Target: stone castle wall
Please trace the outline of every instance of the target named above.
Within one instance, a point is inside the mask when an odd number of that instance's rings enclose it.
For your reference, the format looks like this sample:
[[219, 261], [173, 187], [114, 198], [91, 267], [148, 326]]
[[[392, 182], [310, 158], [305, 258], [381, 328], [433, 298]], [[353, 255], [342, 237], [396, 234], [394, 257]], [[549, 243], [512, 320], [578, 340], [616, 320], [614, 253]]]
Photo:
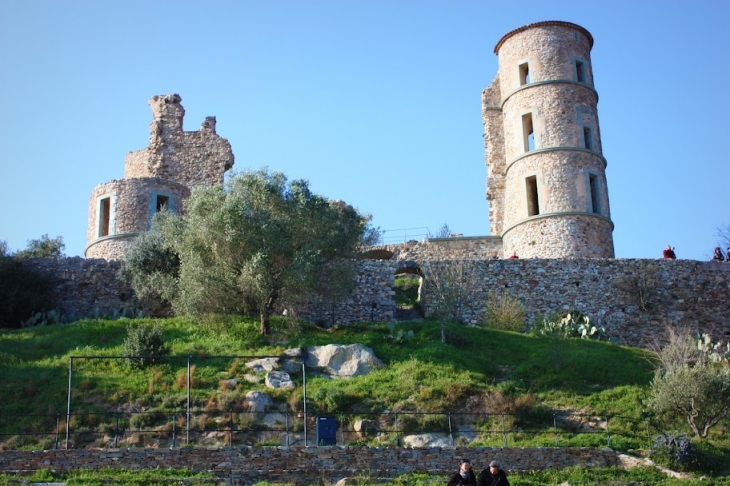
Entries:
[[130, 317], [140, 310], [151, 310], [142, 308], [135, 300], [134, 290], [119, 279], [119, 272], [122, 262], [99, 259], [86, 259], [78, 257], [68, 258], [36, 258], [25, 260], [23, 264], [28, 265], [50, 277], [54, 283], [53, 293], [63, 320], [70, 321], [88, 317], [118, 315], [124, 312]]
[[[549, 313], [578, 310], [589, 316], [592, 322], [605, 328], [609, 336], [618, 338], [622, 344], [647, 348], [671, 326], [710, 333], [717, 340], [730, 338], [730, 264], [686, 260], [581, 259], [477, 259], [468, 255], [480, 249], [457, 249], [449, 253], [436, 243], [391, 247], [392, 258], [388, 260], [360, 260], [355, 291], [351, 296], [336, 298], [326, 296], [298, 309], [292, 309], [292, 314], [311, 322], [319, 322], [326, 325], [392, 320], [396, 314], [394, 283], [395, 275], [405, 270], [426, 275], [421, 293], [425, 310], [429, 312], [429, 261], [435, 267], [449, 261], [444, 255], [451, 254], [455, 260], [465, 259], [470, 270], [472, 295], [462, 317], [467, 324], [477, 325], [481, 323], [486, 311], [485, 303], [490, 292], [507, 294], [525, 304], [529, 324]], [[74, 258], [59, 259], [33, 259], [28, 262], [50, 275], [59, 283], [57, 291], [63, 315], [79, 317], [93, 316], [97, 309], [104, 315], [126, 308], [142, 308], [148, 316], [155, 312], [151, 303], [137, 304], [130, 288], [118, 278], [120, 262]], [[491, 250], [481, 249], [488, 255]]]
[[[668, 327], [685, 328], [711, 334], [717, 340], [730, 338], [730, 264], [689, 260], [633, 259], [492, 259], [493, 249], [498, 240], [491, 237], [435, 240], [373, 248], [369, 254], [390, 259], [380, 261], [379, 280], [389, 271], [394, 275], [403, 271], [425, 275], [421, 289], [422, 305], [428, 315], [431, 311], [428, 272], [452, 261], [464, 261], [469, 270], [471, 298], [462, 315], [464, 322], [474, 325], [482, 324], [486, 311], [486, 302], [490, 292], [507, 294], [525, 304], [529, 325], [551, 313], [578, 310], [589, 316], [594, 324], [603, 326], [610, 337], [615, 337], [623, 344], [647, 348], [666, 333]], [[370, 321], [367, 308], [359, 310], [350, 300], [331, 312], [342, 317], [346, 313], [355, 321]]]
[[0, 451], [0, 473], [22, 473], [45, 469], [57, 472], [65, 472], [83, 468], [93, 470], [112, 468], [122, 468], [135, 470], [152, 469], [188, 469], [196, 472], [209, 471], [232, 484], [253, 484], [259, 482], [290, 484], [332, 484], [345, 477], [393, 478], [410, 473], [420, 473], [447, 477], [453, 475], [461, 458], [467, 456], [478, 471], [487, 466], [491, 460], [499, 460], [506, 472], [557, 469], [577, 466], [588, 467], [620, 467], [622, 463], [618, 454], [610, 449], [588, 448], [434, 448], [422, 449], [351, 447], [290, 447], [223, 448], [128, 449], [21, 451]]
[[224, 173], [234, 165], [234, 158], [230, 144], [227, 140], [216, 134], [216, 117], [208, 117], [203, 121], [199, 130], [187, 132], [183, 130], [183, 122], [185, 111], [181, 104], [181, 97], [175, 93], [170, 95], [154, 96], [148, 101], [154, 117], [150, 127], [150, 141], [148, 149], [128, 154], [125, 166], [125, 178], [142, 177], [157, 177], [177, 182], [191, 188], [197, 186], [210, 186], [223, 183]]

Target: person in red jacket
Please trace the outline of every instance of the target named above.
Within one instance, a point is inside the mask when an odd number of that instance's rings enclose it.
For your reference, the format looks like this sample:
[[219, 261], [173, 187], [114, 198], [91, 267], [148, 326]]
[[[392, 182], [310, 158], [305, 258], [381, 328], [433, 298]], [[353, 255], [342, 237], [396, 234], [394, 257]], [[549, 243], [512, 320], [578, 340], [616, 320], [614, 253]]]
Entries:
[[508, 258], [511, 259], [519, 259], [519, 258], [516, 253], [516, 251]]
[[676, 255], [674, 251], [674, 248], [670, 245], [668, 245], [663, 251], [663, 258], [666, 259], [676, 259]]

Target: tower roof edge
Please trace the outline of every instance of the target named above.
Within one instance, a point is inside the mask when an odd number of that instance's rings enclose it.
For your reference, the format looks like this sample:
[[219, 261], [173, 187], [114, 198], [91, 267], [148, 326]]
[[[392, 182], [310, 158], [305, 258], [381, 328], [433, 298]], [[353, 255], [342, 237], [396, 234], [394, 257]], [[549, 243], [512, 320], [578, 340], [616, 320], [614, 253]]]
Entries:
[[561, 26], [575, 29], [583, 33], [588, 39], [590, 48], [592, 48], [594, 41], [592, 36], [588, 30], [581, 26], [570, 22], [562, 21], [542, 21], [525, 25], [509, 32], [500, 39], [495, 46], [494, 53], [498, 54], [499, 50], [504, 42], [509, 38], [519, 33], [535, 27], [550, 26]]

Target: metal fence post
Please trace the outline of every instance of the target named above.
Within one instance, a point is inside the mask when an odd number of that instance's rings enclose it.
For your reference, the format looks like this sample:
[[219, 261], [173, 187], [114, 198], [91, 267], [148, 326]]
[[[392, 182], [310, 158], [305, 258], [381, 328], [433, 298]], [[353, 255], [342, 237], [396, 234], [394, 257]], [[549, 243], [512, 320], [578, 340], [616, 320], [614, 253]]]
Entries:
[[400, 436], [398, 428], [398, 414], [396, 411], [395, 416], [395, 425], [396, 441], [396, 445], [399, 446], [400, 444]]
[[607, 443], [607, 447], [611, 448], [611, 438], [609, 430], [609, 416], [607, 415], [605, 416], [606, 420], [606, 425]]
[[55, 443], [54, 448], [58, 450], [59, 436], [60, 414], [60, 413], [57, 413], [56, 422], [56, 426]]
[[559, 440], [557, 424], [556, 416], [557, 416], [556, 412], [553, 412], [553, 421], [555, 437], [555, 442], [556, 446], [559, 446]]
[[233, 420], [233, 412], [230, 412], [229, 423], [230, 434], [229, 437], [229, 447], [232, 447], [232, 441], [234, 429], [233, 430], [234, 425]]
[[502, 414], [501, 417], [501, 425], [503, 440], [503, 447], [507, 448], [507, 437], [505, 429], [504, 416], [504, 414]]
[[66, 432], [65, 449], [69, 449], [70, 422], [71, 418], [71, 403], [72, 385], [73, 363], [73, 357], [69, 357], [69, 372], [68, 391], [66, 425]]
[[190, 367], [190, 358], [188, 355], [187, 360], [187, 401], [186, 424], [186, 444], [189, 444], [190, 421], [191, 397], [191, 393], [190, 388], [191, 384]]
[[288, 410], [285, 414], [285, 423], [286, 431], [285, 429], [286, 439], [286, 447], [290, 447], [289, 423], [289, 414]]
[[307, 447], [307, 411], [306, 388], [306, 378], [305, 363], [306, 357], [303, 357], [302, 362], [303, 389], [303, 409], [304, 431], [304, 446]]
[[455, 444], [454, 443], [454, 439], [453, 435], [452, 426], [451, 414], [450, 411], [447, 415], [448, 419], [449, 432], [452, 448]]
[[344, 428], [345, 424], [344, 419], [344, 414], [340, 414], [340, 420], [341, 440], [341, 445], [344, 446], [345, 444]]
[[114, 448], [118, 447], [119, 427], [119, 414], [115, 414], [115, 431]]

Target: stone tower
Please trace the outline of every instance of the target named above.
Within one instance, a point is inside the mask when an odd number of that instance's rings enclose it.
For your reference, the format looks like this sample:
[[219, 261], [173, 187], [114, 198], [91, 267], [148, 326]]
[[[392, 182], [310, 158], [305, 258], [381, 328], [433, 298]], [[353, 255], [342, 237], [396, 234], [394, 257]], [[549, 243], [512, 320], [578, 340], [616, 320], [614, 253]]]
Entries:
[[544, 21], [523, 26], [504, 35], [495, 46], [499, 64], [498, 74], [482, 95], [482, 103], [487, 169], [487, 195], [491, 233], [502, 237], [502, 255], [507, 256], [515, 252], [521, 258], [614, 258], [614, 252], [608, 193], [605, 173], [606, 161], [603, 157], [597, 111], [598, 95], [594, 87], [590, 53], [594, 39], [586, 29], [568, 22]]
[[216, 121], [214, 117], [206, 117], [199, 131], [183, 132], [183, 119], [185, 112], [178, 94], [154, 96], [148, 101], [154, 115], [150, 128], [150, 143], [148, 148], [128, 153], [125, 162], [124, 179], [113, 180], [95, 187], [90, 199], [85, 256], [89, 258], [120, 259], [132, 245], [137, 235], [147, 230], [154, 214], [164, 208], [176, 212], [182, 211], [182, 203], [190, 194], [191, 189], [196, 186], [210, 186], [223, 183], [224, 173], [233, 166], [234, 158], [229, 141], [216, 134]]

